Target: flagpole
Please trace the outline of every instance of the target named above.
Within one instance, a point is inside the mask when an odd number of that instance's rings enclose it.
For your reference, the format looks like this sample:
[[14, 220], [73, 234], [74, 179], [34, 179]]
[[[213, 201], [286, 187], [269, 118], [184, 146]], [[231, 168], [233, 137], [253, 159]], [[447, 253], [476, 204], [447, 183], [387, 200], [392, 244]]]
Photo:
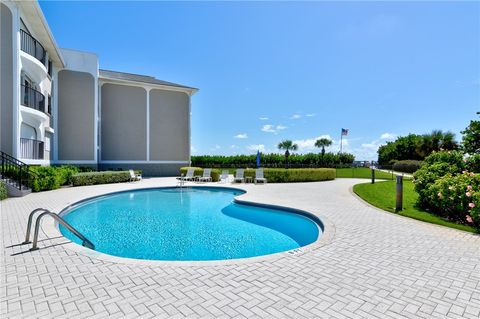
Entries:
[[340, 149], [340, 153], [342, 153], [343, 139], [343, 128], [341, 131], [341, 138]]

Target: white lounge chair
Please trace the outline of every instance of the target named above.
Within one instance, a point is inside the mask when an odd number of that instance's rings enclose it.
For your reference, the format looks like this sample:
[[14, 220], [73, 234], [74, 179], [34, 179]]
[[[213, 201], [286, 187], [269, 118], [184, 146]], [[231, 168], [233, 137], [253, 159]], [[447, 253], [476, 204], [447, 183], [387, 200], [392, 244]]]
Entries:
[[130, 169], [129, 171], [130, 175], [130, 181], [140, 181], [142, 179], [142, 175], [141, 174], [137, 174], [133, 171], [135, 170]]
[[186, 181], [190, 181], [195, 180], [194, 174], [195, 170], [194, 168], [188, 168], [187, 171], [186, 175], [184, 176], [177, 177], [177, 180]]
[[220, 182], [226, 183], [228, 181], [229, 177], [229, 171], [227, 170], [223, 170], [220, 177]]
[[263, 168], [260, 168], [256, 169], [256, 175], [254, 181], [256, 185], [259, 182], [261, 182], [265, 184], [267, 183], [267, 179], [265, 178], [264, 177], [264, 172]]
[[244, 174], [244, 169], [237, 169], [236, 172], [234, 179], [234, 183], [235, 182], [239, 181], [240, 183], [245, 181]]
[[202, 176], [198, 178], [198, 181], [203, 182], [207, 182], [212, 181], [211, 173], [211, 169], [206, 169], [208, 168], [204, 169], [203, 174]]

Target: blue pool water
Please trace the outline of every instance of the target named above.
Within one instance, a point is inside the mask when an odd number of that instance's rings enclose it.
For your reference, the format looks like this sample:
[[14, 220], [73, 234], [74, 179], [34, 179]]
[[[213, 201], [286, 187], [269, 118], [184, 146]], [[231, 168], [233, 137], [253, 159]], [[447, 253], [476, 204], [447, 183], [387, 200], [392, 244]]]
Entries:
[[[75, 227], [95, 245], [95, 250], [108, 254], [123, 257], [154, 260], [214, 260], [243, 258], [264, 255], [293, 249], [310, 244], [318, 238], [320, 230], [316, 223], [307, 217], [287, 211], [233, 203], [233, 197], [244, 192], [238, 190], [223, 188], [159, 188], [124, 192], [95, 198], [75, 206], [64, 214], [65, 220]], [[62, 234], [76, 243], [82, 242], [60, 225]]]

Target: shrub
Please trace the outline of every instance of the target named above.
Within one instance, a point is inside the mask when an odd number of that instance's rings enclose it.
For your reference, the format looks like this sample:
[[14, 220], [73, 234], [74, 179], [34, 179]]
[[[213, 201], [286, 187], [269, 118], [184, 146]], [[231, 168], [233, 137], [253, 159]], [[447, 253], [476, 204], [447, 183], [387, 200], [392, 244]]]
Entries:
[[71, 185], [72, 183], [72, 177], [73, 175], [78, 173], [79, 171], [78, 167], [72, 166], [61, 166], [56, 168], [57, 170], [57, 174], [61, 175], [60, 176], [60, 181], [61, 185]]
[[413, 173], [419, 169], [421, 167], [422, 163], [421, 161], [413, 160], [402, 160], [400, 161], [395, 161], [395, 163], [393, 163], [393, 170], [395, 171], [407, 173]]
[[81, 186], [102, 184], [117, 183], [124, 182], [128, 182], [130, 179], [130, 175], [129, 171], [105, 171], [101, 172], [90, 172], [78, 173], [72, 176], [72, 180], [73, 186]]
[[480, 229], [480, 175], [465, 171], [463, 173], [453, 176], [449, 174], [435, 181], [425, 192], [426, 200], [431, 210], [436, 214], [457, 222], [473, 224], [476, 228]]
[[37, 192], [49, 190], [57, 189], [61, 186], [66, 185], [70, 185], [72, 182], [72, 175], [78, 172], [77, 168], [73, 166], [61, 166], [57, 167], [49, 166], [31, 166], [30, 169], [31, 175], [31, 179], [30, 186], [33, 192]]
[[425, 192], [431, 184], [432, 184], [438, 179], [448, 174], [455, 175], [462, 172], [465, 167], [465, 163], [463, 159], [463, 155], [458, 151], [443, 151], [441, 152], [435, 152], [426, 157], [420, 169], [415, 172], [413, 181], [415, 185], [415, 189], [419, 195], [419, 203], [423, 208], [428, 208], [428, 203]]
[[[180, 170], [180, 174], [186, 175], [188, 169], [191, 168], [195, 168], [194, 175], [195, 176], [202, 176], [203, 174], [203, 170], [205, 169], [198, 167], [182, 167]], [[215, 182], [219, 181], [220, 179], [220, 171], [217, 169], [212, 169], [211, 173], [212, 181]]]
[[0, 181], [0, 200], [6, 199], [8, 197], [6, 184], [2, 181]]
[[29, 170], [33, 173], [31, 177], [30, 186], [33, 192], [37, 192], [50, 190], [57, 189], [62, 185], [62, 180], [63, 180], [62, 176], [58, 173], [56, 167], [46, 166], [31, 166]]
[[480, 154], [476, 154], [469, 156], [465, 161], [465, 167], [468, 171], [476, 173], [480, 173]]
[[[272, 168], [264, 168], [264, 176], [269, 183], [283, 183], [306, 182], [323, 181], [330, 180], [334, 180], [336, 175], [335, 169], [327, 168], [298, 169], [292, 168], [293, 169]], [[245, 176], [255, 177], [255, 169], [246, 169], [245, 172]]]

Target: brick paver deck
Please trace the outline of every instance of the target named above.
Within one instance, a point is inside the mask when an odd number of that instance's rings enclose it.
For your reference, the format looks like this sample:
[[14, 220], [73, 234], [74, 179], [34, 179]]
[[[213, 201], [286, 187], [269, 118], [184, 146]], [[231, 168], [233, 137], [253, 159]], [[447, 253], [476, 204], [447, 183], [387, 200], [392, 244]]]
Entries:
[[39, 252], [28, 252], [28, 246], [18, 246], [24, 239], [27, 215], [33, 208], [44, 207], [58, 211], [69, 204], [84, 198], [117, 190], [175, 184], [174, 179], [164, 178], [131, 183], [74, 188], [32, 194], [22, 198], [1, 201], [1, 252], [0, 317], [84, 318], [99, 317], [137, 318], [216, 317], [239, 317], [380, 318], [480, 318], [480, 236], [416, 221], [380, 211], [365, 204], [354, 196], [349, 189], [359, 180], [341, 179], [324, 183], [251, 185], [241, 186], [249, 192], [241, 199], [300, 208], [327, 217], [333, 239], [327, 244], [302, 254], [282, 256], [271, 260], [223, 265], [148, 265], [112, 262], [69, 248], [65, 238], [41, 240]]

